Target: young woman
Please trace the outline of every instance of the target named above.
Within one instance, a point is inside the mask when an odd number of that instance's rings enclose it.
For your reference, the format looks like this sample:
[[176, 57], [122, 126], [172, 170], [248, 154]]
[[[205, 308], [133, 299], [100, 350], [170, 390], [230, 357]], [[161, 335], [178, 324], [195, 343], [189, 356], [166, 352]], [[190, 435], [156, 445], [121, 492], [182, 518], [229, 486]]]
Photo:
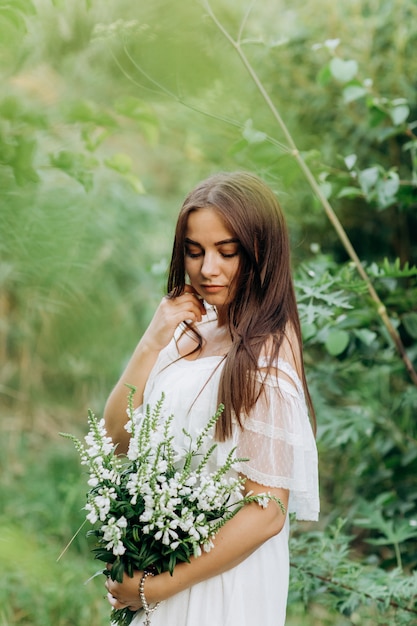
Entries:
[[[142, 595], [148, 604], [161, 603], [152, 616], [152, 626], [248, 626], [255, 622], [267, 626], [282, 626], [285, 621], [289, 573], [288, 537], [289, 531], [288, 513], [295, 513], [298, 519], [316, 520], [319, 512], [316, 445], [308, 413], [314, 417], [303, 368], [300, 326], [291, 274], [288, 234], [280, 207], [272, 190], [254, 175], [239, 172], [214, 175], [198, 185], [186, 198], [178, 217], [168, 282], [168, 294], [159, 305], [151, 322], [108, 400], [105, 411], [107, 430], [122, 451], [127, 448], [129, 435], [124, 429], [126, 418], [126, 383], [136, 386], [138, 403], [154, 405], [164, 391], [166, 412], [175, 416], [175, 437], [181, 442], [183, 427], [194, 435], [205, 426], [221, 402], [225, 407], [214, 434], [218, 442], [214, 463], [223, 464], [229, 450], [237, 445], [237, 457], [250, 459], [237, 468], [246, 479], [245, 491], [274, 494], [286, 507], [286, 515], [273, 500], [264, 508], [255, 503], [246, 506], [218, 532], [211, 551], [176, 567], [172, 576], [168, 573], [152, 576], [139, 572], [120, 583], [107, 579], [108, 598], [113, 607], [139, 609], [143, 605], [137, 589], [142, 581]], [[143, 611], [132, 622], [136, 626], [144, 623]]]

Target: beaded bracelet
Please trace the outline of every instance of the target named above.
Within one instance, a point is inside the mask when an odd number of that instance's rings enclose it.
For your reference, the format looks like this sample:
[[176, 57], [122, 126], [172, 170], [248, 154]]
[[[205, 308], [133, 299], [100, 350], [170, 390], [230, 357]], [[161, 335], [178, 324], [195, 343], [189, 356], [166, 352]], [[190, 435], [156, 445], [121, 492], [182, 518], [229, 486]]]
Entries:
[[147, 576], [155, 576], [150, 570], [145, 570], [140, 581], [139, 588], [139, 594], [143, 609], [145, 610], [145, 620], [142, 626], [150, 626], [151, 624], [150, 617], [152, 613], [156, 610], [160, 603], [158, 602], [151, 608], [148, 604], [144, 592], [144, 587]]

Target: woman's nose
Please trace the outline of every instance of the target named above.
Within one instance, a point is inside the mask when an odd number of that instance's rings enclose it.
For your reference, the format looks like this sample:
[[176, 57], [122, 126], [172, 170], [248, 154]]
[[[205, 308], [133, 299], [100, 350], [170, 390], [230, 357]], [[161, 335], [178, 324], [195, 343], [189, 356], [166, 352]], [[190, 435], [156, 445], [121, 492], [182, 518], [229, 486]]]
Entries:
[[207, 276], [207, 277], [219, 274], [219, 261], [216, 253], [211, 253], [206, 251], [205, 256], [204, 254], [201, 270], [202, 275]]

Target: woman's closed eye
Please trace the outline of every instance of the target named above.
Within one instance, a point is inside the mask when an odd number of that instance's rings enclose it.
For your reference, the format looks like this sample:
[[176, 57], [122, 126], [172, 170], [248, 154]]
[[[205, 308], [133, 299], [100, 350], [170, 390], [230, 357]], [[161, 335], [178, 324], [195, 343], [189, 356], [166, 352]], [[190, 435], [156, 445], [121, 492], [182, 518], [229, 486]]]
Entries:
[[[196, 259], [201, 257], [204, 255], [204, 251], [200, 249], [196, 250], [193, 250], [186, 248], [185, 253], [189, 258]], [[219, 250], [218, 252], [222, 258], [232, 258], [236, 257], [239, 253], [239, 249], [235, 249], [232, 251], [227, 251]]]
[[185, 252], [186, 256], [191, 257], [189, 258], [195, 259], [201, 257], [203, 254], [203, 250], [199, 248], [193, 249], [186, 247]]
[[239, 250], [235, 249], [235, 250], [231, 252], [219, 251], [220, 255], [224, 258], [232, 258], [238, 255], [239, 254]]

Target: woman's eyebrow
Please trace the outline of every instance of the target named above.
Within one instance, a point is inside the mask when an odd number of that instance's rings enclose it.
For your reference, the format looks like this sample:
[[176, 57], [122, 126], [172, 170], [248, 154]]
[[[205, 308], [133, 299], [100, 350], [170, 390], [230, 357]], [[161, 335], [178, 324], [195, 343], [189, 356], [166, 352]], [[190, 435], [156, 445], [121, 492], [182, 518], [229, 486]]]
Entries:
[[185, 239], [185, 243], [188, 244], [200, 247], [200, 248], [202, 247], [201, 244], [187, 237]]
[[215, 243], [214, 245], [217, 246], [233, 243], [239, 243], [239, 239], [237, 238], [229, 238]]
[[[227, 238], [229, 239], [222, 240], [214, 244], [215, 246], [219, 246], [228, 244], [233, 243], [239, 243], [239, 239], [235, 238]], [[203, 248], [201, 244], [187, 237], [185, 239], [185, 243]]]

